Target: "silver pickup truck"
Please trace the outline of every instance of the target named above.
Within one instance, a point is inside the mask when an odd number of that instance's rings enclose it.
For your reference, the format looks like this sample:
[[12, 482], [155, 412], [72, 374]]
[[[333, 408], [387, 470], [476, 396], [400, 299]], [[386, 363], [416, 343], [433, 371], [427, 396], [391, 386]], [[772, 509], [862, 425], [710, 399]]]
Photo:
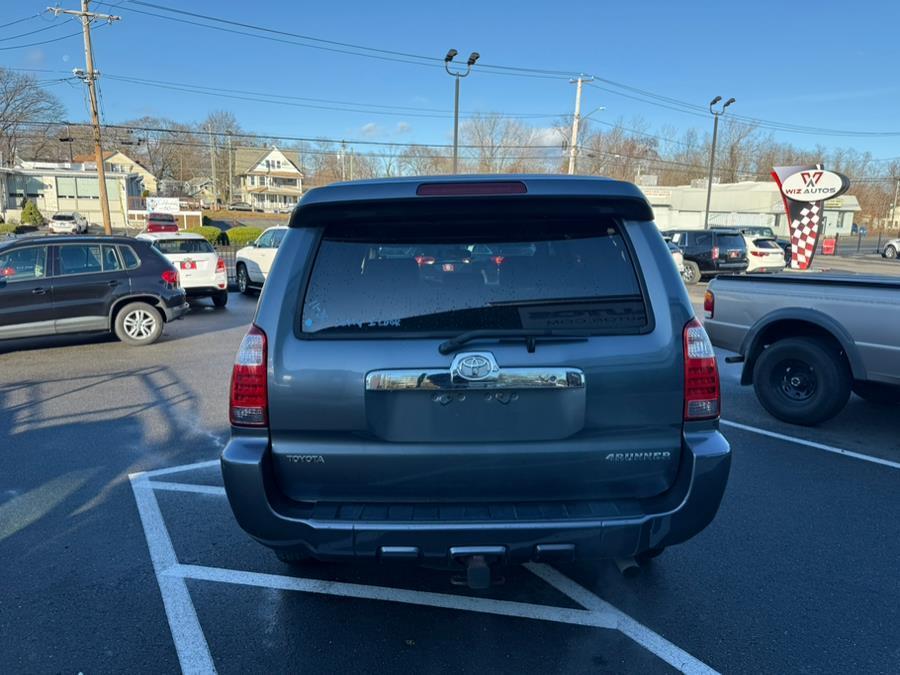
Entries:
[[815, 425], [836, 415], [845, 405], [852, 391], [866, 400], [887, 404], [900, 402], [900, 279], [887, 277], [788, 273], [764, 278], [741, 276], [718, 277], [710, 283], [704, 300], [705, 326], [714, 346], [738, 353], [727, 362], [744, 362], [741, 384], [753, 385], [760, 403], [775, 417], [794, 424]]

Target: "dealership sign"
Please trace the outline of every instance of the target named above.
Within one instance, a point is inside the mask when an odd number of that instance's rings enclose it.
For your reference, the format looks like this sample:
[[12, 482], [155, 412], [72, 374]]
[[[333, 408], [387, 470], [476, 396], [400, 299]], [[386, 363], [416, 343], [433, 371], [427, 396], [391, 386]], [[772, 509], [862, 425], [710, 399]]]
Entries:
[[786, 212], [790, 223], [791, 257], [791, 268], [804, 270], [809, 268], [814, 257], [820, 233], [824, 227], [824, 202], [845, 193], [850, 187], [850, 180], [844, 175], [826, 170], [820, 165], [811, 166], [775, 167], [772, 174], [781, 191]]
[[180, 211], [180, 202], [179, 198], [147, 197], [146, 200], [146, 208], [148, 212], [165, 213], [178, 214]]

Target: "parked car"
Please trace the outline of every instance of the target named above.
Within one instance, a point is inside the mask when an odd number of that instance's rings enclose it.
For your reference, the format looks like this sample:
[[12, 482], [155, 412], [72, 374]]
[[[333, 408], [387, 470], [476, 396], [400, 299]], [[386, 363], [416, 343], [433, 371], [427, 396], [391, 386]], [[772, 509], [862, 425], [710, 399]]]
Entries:
[[753, 385], [758, 399], [767, 411], [781, 420], [800, 425], [814, 425], [831, 418], [843, 408], [852, 390], [864, 399], [882, 403], [900, 403], [900, 351], [897, 346], [900, 333], [900, 280], [888, 277], [834, 276], [820, 274], [786, 275], [767, 277], [722, 277], [710, 283], [705, 299], [706, 327], [714, 345], [738, 353], [731, 361], [744, 363], [741, 384]]
[[780, 246], [775, 238], [744, 234], [748, 252], [748, 262], [747, 273], [772, 273], [784, 270], [787, 263], [784, 253], [784, 249]]
[[683, 280], [688, 284], [698, 283], [703, 277], [710, 277], [725, 273], [738, 273], [746, 271], [749, 265], [746, 241], [741, 233], [717, 230], [672, 230], [663, 233], [682, 249], [684, 260]]
[[184, 290], [180, 287], [178, 273], [168, 260], [145, 241], [122, 237], [61, 236], [57, 238], [27, 236], [0, 243], [0, 339], [83, 332], [113, 332], [123, 342], [134, 345], [145, 345], [157, 341], [165, 324], [180, 317], [188, 308]]
[[882, 250], [882, 257], [887, 259], [896, 260], [900, 254], [900, 238], [888, 241], [884, 246]]
[[147, 218], [147, 223], [145, 232], [149, 233], [166, 232], [179, 232], [177, 220], [173, 214], [165, 213], [150, 213]]
[[287, 230], [287, 226], [274, 226], [265, 230], [254, 243], [240, 249], [236, 254], [235, 272], [238, 289], [245, 294], [250, 293], [253, 288], [260, 288], [264, 284], [275, 257], [278, 248]]
[[[767, 226], [733, 226], [731, 227], [717, 227], [716, 229], [739, 231], [747, 238], [753, 239], [758, 238], [773, 239], [781, 250], [783, 258], [785, 264], [782, 267], [789, 265], [791, 261], [791, 243], [789, 239], [778, 237], [772, 228]], [[750, 259], [750, 268], [752, 268], [753, 261]], [[771, 248], [769, 245], [764, 248]], [[752, 270], [748, 268], [748, 272]]]
[[226, 207], [227, 210], [240, 211], [245, 211], [249, 212], [253, 211], [253, 207], [249, 203], [243, 202], [233, 202]]
[[667, 237], [665, 240], [678, 270], [683, 277], [685, 271], [684, 256], [682, 250]]
[[142, 233], [136, 238], [150, 242], [151, 246], [162, 254], [179, 270], [181, 286], [185, 289], [188, 298], [209, 297], [217, 308], [225, 307], [228, 301], [227, 278], [225, 261], [218, 254], [212, 245], [200, 234], [185, 232], [175, 233]]
[[55, 234], [78, 234], [87, 233], [89, 225], [87, 219], [78, 212], [58, 212], [50, 218], [48, 225], [49, 231]]
[[[484, 588], [496, 566], [531, 561], [616, 559], [624, 571], [701, 532], [717, 511], [729, 473], [731, 449], [719, 430], [719, 383], [714, 351], [693, 310], [643, 193], [629, 183], [586, 177], [486, 176], [387, 180], [337, 184], [309, 191], [294, 212], [262, 292], [255, 320], [239, 348], [230, 388], [231, 436], [221, 460], [226, 493], [239, 525], [287, 562], [308, 558], [418, 562], [461, 570], [472, 587]], [[501, 248], [512, 241], [522, 254], [503, 261], [498, 285], [470, 274], [466, 283], [452, 289], [413, 259], [395, 256], [404, 246], [437, 260], [445, 246]], [[392, 257], [375, 256], [389, 246]]]

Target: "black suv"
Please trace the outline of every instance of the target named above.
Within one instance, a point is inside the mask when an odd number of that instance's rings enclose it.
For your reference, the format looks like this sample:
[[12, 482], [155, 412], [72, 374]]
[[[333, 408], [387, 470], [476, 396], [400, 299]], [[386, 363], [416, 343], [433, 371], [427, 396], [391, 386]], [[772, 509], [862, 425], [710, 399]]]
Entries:
[[178, 273], [168, 260], [146, 242], [124, 237], [59, 236], [55, 237], [25, 237], [0, 242], [0, 340], [5, 339], [82, 332], [113, 332], [125, 343], [136, 345], [150, 344], [159, 338], [164, 323], [180, 317], [188, 307], [184, 291], [179, 285]]
[[714, 230], [671, 230], [663, 233], [683, 250], [685, 270], [682, 274], [685, 283], [692, 284], [699, 282], [702, 277], [713, 276], [723, 273], [740, 273], [746, 270], [749, 263], [746, 242], [741, 232]]

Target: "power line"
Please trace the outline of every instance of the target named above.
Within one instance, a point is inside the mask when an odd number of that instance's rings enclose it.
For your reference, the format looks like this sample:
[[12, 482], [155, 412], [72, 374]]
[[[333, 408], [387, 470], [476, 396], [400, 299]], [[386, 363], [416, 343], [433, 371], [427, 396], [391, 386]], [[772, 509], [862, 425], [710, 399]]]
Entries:
[[24, 44], [2, 47], [0, 47], [0, 50], [7, 50], [23, 48], [42, 45], [56, 42], [76, 36], [81, 36], [83, 32], [79, 31], [60, 36], [56, 38]]
[[[242, 100], [314, 109], [382, 115], [391, 115], [405, 117], [452, 118], [452, 113], [438, 110], [399, 106], [386, 106], [378, 104], [359, 103], [283, 95], [236, 89], [227, 89], [193, 84], [158, 81], [110, 74], [105, 72], [104, 78], [144, 86], [151, 86], [176, 91]], [[558, 117], [560, 113], [474, 113], [466, 113], [465, 117], [504, 117], [522, 119], [534, 119]], [[293, 101], [315, 101], [355, 107], [338, 107], [296, 102]], [[386, 110], [377, 110], [372, 108], [386, 108]]]
[[0, 28], [3, 28], [20, 23], [31, 20], [40, 16], [43, 12], [38, 12], [38, 13], [31, 15], [15, 20], [2, 24], [0, 24]]

